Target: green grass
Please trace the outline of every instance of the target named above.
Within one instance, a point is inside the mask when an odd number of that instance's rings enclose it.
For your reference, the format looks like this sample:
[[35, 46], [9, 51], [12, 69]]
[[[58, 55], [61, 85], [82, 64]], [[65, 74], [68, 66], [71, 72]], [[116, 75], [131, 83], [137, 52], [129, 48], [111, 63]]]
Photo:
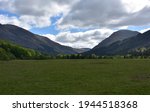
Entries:
[[17, 94], [26, 95], [32, 94], [39, 95], [84, 95], [88, 94], [95, 95], [107, 94], [111, 95], [118, 94], [122, 95], [131, 94], [137, 95], [144, 94], [150, 94], [150, 60], [146, 59], [119, 59], [109, 60], [55, 60], [23, 61], [18, 60], [14, 61], [0, 61], [0, 94], [9, 95]]

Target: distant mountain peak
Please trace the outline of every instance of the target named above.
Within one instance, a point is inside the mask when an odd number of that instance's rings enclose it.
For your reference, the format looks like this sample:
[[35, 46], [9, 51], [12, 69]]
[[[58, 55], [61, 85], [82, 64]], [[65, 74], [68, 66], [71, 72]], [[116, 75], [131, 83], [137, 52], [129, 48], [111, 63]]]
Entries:
[[136, 31], [126, 30], [119, 30], [115, 32], [109, 37], [118, 36], [121, 38], [127, 38], [131, 36], [139, 34], [140, 33]]
[[[150, 30], [142, 34], [138, 33], [138, 34], [133, 36], [125, 39], [121, 41], [117, 41], [112, 43], [112, 44], [107, 45], [109, 46], [105, 46], [101, 47], [100, 45], [102, 44], [100, 42], [99, 46], [94, 48], [88, 52], [84, 53], [85, 54], [90, 55], [88, 54], [104, 55], [125, 55], [129, 53], [130, 51], [134, 51], [135, 49], [144, 48], [150, 48]], [[110, 39], [113, 34], [116, 34], [114, 33], [107, 39]], [[136, 32], [134, 33], [136, 34]]]
[[140, 33], [136, 31], [126, 30], [121, 30], [117, 31], [113, 33], [107, 38], [105, 39], [96, 46], [95, 48], [105, 47], [110, 45], [114, 43], [114, 42], [121, 41], [123, 40], [137, 35], [140, 34]]
[[78, 53], [82, 53], [92, 50], [89, 48], [74, 48], [74, 50]]

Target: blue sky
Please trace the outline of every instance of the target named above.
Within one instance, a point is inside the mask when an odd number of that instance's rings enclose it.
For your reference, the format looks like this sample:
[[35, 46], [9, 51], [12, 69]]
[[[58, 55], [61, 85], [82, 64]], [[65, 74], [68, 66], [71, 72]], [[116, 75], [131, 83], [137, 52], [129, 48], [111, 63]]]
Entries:
[[32, 32], [38, 34], [50, 34], [48, 33], [55, 35], [56, 35], [61, 31], [57, 28], [56, 24], [58, 20], [62, 17], [62, 14], [61, 14], [57, 16], [55, 16], [50, 18], [51, 24], [51, 25], [46, 27], [40, 28], [33, 28], [29, 30]]
[[97, 44], [117, 30], [124, 29], [134, 30], [142, 32], [150, 30], [150, 1], [148, 0], [91, 0], [52, 0], [0, 0], [0, 24], [13, 24], [24, 28], [34, 33], [42, 35], [47, 37], [52, 40], [64, 45], [79, 48], [87, 47], [91, 48], [97, 45]]

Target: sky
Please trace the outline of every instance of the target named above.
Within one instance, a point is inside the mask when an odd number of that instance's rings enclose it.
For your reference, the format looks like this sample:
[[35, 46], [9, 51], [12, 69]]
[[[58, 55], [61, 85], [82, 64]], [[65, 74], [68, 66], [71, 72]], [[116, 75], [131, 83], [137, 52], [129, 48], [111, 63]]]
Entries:
[[142, 32], [142, 33], [150, 29], [150, 0], [0, 0], [0, 24], [11, 24], [19, 26], [39, 35], [45, 36], [54, 41], [64, 45], [70, 46], [76, 48], [92, 48], [109, 36], [114, 32], [118, 30], [125, 29], [137, 31]]

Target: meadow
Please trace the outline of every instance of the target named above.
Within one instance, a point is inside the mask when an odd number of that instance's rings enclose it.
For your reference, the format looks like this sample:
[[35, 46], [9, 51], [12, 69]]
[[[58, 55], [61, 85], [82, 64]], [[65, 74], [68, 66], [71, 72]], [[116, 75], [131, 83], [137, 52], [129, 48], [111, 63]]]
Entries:
[[53, 59], [51, 60], [22, 60], [4, 61], [0, 61], [0, 94], [3, 95], [61, 95], [139, 95], [143, 95], [147, 94], [150, 95], [150, 59], [87, 59], [77, 60]]

